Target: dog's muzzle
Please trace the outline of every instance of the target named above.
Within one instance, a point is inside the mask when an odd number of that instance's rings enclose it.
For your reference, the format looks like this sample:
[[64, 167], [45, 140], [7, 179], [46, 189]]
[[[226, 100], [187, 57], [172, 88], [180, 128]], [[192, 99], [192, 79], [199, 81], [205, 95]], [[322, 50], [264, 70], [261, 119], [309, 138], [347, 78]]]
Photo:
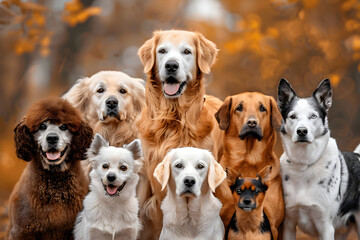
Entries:
[[106, 193], [106, 195], [110, 196], [111, 197], [119, 196], [119, 194], [125, 186], [126, 184], [126, 182], [125, 182], [119, 186], [117, 186], [110, 184], [106, 185], [102, 182], [104, 189]]
[[112, 97], [108, 99], [107, 99], [105, 103], [106, 105], [106, 117], [112, 117], [119, 118], [118, 107], [118, 100], [116, 98]]
[[244, 200], [238, 203], [238, 207], [243, 210], [247, 212], [248, 212], [256, 208], [256, 204], [255, 202], [253, 203], [250, 199], [246, 198]]
[[240, 139], [243, 140], [247, 138], [254, 138], [258, 140], [259, 141], [261, 141], [263, 137], [261, 128], [259, 126], [253, 127], [249, 127], [248, 125], [244, 125], [239, 135]]
[[309, 141], [307, 136], [308, 130], [306, 127], [299, 127], [296, 132], [297, 136], [297, 141], [295, 142], [301, 142], [308, 143], [311, 141]]

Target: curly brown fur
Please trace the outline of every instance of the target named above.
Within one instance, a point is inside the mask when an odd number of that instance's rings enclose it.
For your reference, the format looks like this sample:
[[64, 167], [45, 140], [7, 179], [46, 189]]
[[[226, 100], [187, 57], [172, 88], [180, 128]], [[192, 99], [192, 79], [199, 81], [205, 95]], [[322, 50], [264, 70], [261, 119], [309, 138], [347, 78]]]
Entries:
[[[8, 239], [73, 239], [72, 233], [77, 214], [82, 208], [82, 201], [88, 191], [88, 185], [84, 174], [81, 169], [80, 162], [84, 157], [87, 149], [90, 145], [92, 138], [92, 131], [90, 127], [82, 121], [80, 113], [64, 100], [59, 98], [47, 98], [37, 102], [27, 111], [26, 115], [20, 123], [15, 127], [15, 142], [17, 154], [19, 158], [29, 162], [24, 171], [20, 179], [14, 188], [9, 201], [9, 209], [10, 223], [7, 230], [7, 235]], [[69, 167], [63, 171], [57, 171], [45, 170], [41, 161], [40, 148], [34, 139], [34, 135], [38, 130], [40, 124], [45, 121], [57, 124], [67, 124], [73, 137], [71, 143], [70, 151], [65, 160]]]

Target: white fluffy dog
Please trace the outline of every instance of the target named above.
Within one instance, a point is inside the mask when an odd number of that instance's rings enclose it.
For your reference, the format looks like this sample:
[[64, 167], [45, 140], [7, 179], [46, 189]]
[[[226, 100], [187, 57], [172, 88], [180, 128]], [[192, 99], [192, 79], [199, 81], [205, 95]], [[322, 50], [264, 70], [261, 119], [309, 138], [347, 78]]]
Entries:
[[226, 174], [221, 165], [217, 162], [209, 151], [201, 149], [189, 147], [172, 149], [165, 157], [163, 161], [157, 166], [154, 172], [154, 176], [162, 186], [162, 191], [167, 185], [167, 194], [162, 203], [161, 207], [164, 216], [163, 221], [163, 227], [161, 232], [160, 239], [196, 239], [201, 240], [206, 239], [221, 240], [224, 236], [224, 226], [219, 215], [222, 204], [213, 194], [216, 188], [225, 178]]
[[84, 210], [78, 215], [74, 232], [76, 239], [136, 239], [141, 228], [141, 225], [138, 216], [138, 212], [139, 208], [136, 196], [136, 188], [139, 178], [138, 173], [142, 167], [142, 163], [139, 159], [142, 157], [141, 144], [137, 139], [122, 148], [117, 148], [110, 145], [101, 135], [96, 134], [92, 143], [88, 151], [88, 156], [92, 166], [92, 170], [90, 174], [91, 179], [90, 188], [90, 192], [84, 200]]

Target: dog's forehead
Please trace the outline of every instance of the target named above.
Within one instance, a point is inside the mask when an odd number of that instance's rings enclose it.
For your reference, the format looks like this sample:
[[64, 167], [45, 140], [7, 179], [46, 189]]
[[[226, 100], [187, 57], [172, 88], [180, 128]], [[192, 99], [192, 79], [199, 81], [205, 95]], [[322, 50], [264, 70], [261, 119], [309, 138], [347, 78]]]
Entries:
[[196, 163], [196, 162], [200, 160], [206, 162], [204, 163], [208, 163], [208, 159], [205, 150], [198, 149], [192, 148], [184, 148], [182, 149], [176, 149], [173, 156], [172, 161], [175, 161], [181, 159], [187, 161]]
[[255, 106], [257, 107], [258, 105], [263, 104], [264, 106], [268, 106], [270, 103], [268, 96], [265, 95], [261, 93], [255, 92], [247, 92], [243, 93], [233, 96], [233, 103], [234, 107], [235, 107], [241, 103], [245, 104], [243, 105]]
[[195, 34], [190, 32], [182, 31], [170, 31], [168, 32], [164, 32], [160, 34], [160, 37], [158, 42], [158, 46], [165, 45], [182, 46], [186, 45], [190, 46], [195, 47]]
[[132, 162], [133, 160], [132, 153], [129, 151], [123, 148], [119, 148], [111, 146], [109, 147], [104, 147], [100, 149], [98, 157], [101, 160], [99, 161], [114, 163]]
[[313, 98], [299, 98], [293, 105], [291, 110], [290, 108], [290, 112], [293, 111], [297, 113], [298, 114], [302, 114], [307, 115], [312, 112], [317, 111], [315, 112], [320, 112], [320, 110], [315, 101]]
[[101, 72], [96, 74], [91, 77], [92, 79], [90, 86], [91, 88], [95, 88], [101, 86], [107, 88], [116, 88], [116, 89], [122, 86], [125, 87], [129, 87], [130, 84], [131, 86], [131, 81], [136, 81], [127, 75], [121, 72]]

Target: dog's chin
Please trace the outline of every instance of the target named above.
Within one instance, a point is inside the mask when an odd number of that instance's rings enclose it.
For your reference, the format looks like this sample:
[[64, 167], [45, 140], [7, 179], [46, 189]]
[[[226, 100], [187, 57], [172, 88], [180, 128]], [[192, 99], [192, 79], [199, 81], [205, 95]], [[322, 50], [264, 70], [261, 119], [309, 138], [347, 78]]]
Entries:
[[107, 184], [107, 185], [102, 182], [105, 191], [105, 195], [112, 197], [114, 197], [119, 196], [121, 191], [122, 191], [126, 184], [126, 181], [124, 182], [119, 186], [118, 186], [111, 184]]
[[263, 136], [260, 129], [256, 128], [255, 129], [249, 128], [245, 129], [243, 129], [239, 135], [239, 137], [242, 141], [243, 140], [251, 138], [258, 139], [256, 140], [261, 141], [263, 137]]
[[182, 193], [181, 191], [180, 197], [187, 198], [185, 197], [195, 198], [198, 196], [192, 191], [188, 189], [186, 191], [185, 189]]
[[114, 122], [118, 123], [116, 122], [121, 122], [120, 113], [119, 115], [118, 111], [106, 111], [106, 113], [102, 113], [101, 118], [100, 116], [100, 121], [106, 123]]
[[164, 95], [168, 98], [176, 98], [183, 94], [186, 88], [187, 81], [181, 81], [177, 79], [177, 78], [173, 76], [168, 76], [163, 83], [163, 89]]
[[256, 208], [256, 206], [252, 205], [250, 206], [242, 204], [239, 204], [239, 208], [246, 212], [249, 212]]

